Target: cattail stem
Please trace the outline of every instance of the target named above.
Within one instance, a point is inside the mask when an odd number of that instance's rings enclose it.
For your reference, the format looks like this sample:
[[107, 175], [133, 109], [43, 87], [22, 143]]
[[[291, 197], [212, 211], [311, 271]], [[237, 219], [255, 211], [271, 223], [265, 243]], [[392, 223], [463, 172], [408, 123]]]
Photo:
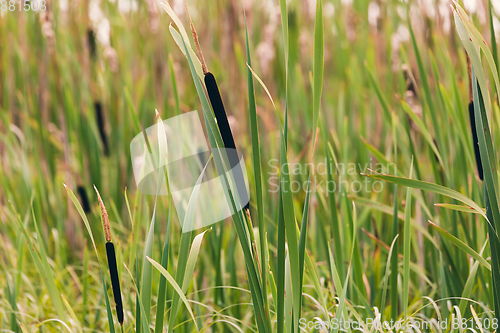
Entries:
[[234, 140], [230, 126], [228, 121], [226, 112], [224, 107], [217, 83], [214, 76], [211, 72], [206, 72], [204, 79], [207, 91], [217, 122], [225, 148], [235, 149], [236, 148]]
[[230, 167], [233, 171], [235, 181], [239, 197], [239, 203], [246, 202], [244, 208], [248, 214], [249, 208], [249, 195], [246, 187], [242, 170], [239, 164], [239, 160], [233, 136], [217, 83], [213, 74], [209, 72], [199, 44], [198, 36], [191, 18], [186, 2], [184, 1], [190, 22], [191, 31], [195, 45], [202, 67], [204, 75], [204, 80], [209, 99], [213, 109], [225, 148], [229, 159]]
[[104, 150], [104, 154], [109, 157], [109, 149], [107, 137], [105, 129], [105, 121], [101, 103], [100, 101], [96, 101], [94, 102], [94, 106], [99, 132], [103, 145]]

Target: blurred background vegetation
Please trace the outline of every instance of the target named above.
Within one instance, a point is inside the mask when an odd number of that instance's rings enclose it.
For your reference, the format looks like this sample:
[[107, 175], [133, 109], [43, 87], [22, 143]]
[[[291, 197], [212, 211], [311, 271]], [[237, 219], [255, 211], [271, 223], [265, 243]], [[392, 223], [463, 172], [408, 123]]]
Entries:
[[[46, 11], [0, 11], [0, 330], [62, 331], [62, 323], [46, 320], [59, 317], [26, 245], [17, 214], [28, 231], [41, 258], [46, 256], [56, 286], [66, 301], [67, 326], [73, 331], [108, 331], [108, 324], [101, 280], [87, 230], [62, 183], [74, 191], [90, 222], [100, 255], [104, 257], [104, 239], [94, 184], [99, 190], [108, 210], [118, 258], [126, 316], [125, 331], [132, 332], [136, 326], [136, 290], [123, 262], [137, 278], [155, 198], [137, 193], [130, 160], [130, 140], [143, 129], [154, 124], [156, 108], [164, 119], [201, 108], [188, 63], [169, 33], [170, 18], [154, 0], [139, 1], [46, 0]], [[401, 317], [404, 307], [416, 318], [448, 317], [463, 296], [469, 298], [479, 316], [492, 316], [491, 272], [482, 265], [474, 268], [468, 253], [440, 235], [427, 221], [434, 222], [488, 259], [486, 223], [476, 214], [446, 210], [433, 204], [456, 202], [434, 194], [413, 190], [411, 264], [408, 305], [390, 303], [402, 295], [402, 278], [385, 293], [389, 277], [388, 254], [393, 238], [393, 210], [396, 202], [396, 231], [403, 229], [406, 189], [401, 187], [396, 198], [393, 185], [384, 182], [382, 191], [355, 191], [349, 184], [367, 179], [362, 174], [382, 163], [382, 172], [408, 176], [413, 155], [413, 178], [440, 184], [462, 192], [483, 206], [483, 194], [475, 163], [467, 108], [470, 93], [466, 55], [457, 33], [448, 0], [324, 0], [324, 77], [315, 163], [356, 163], [354, 174], [313, 174], [313, 181], [346, 180], [348, 185], [331, 196], [321, 190], [311, 193], [306, 247], [316, 272], [306, 271], [304, 278], [302, 318], [334, 316], [341, 292], [334, 287], [331, 260], [332, 239], [341, 234], [345, 262], [336, 263], [343, 282], [350, 260], [360, 265], [347, 292], [347, 315], [354, 318], [359, 311], [365, 318], [384, 311]], [[279, 1], [237, 0], [186, 1], [209, 69], [217, 78], [237, 146], [246, 158], [252, 199], [255, 194], [248, 98], [245, 34], [245, 13], [253, 71], [262, 79], [274, 101], [277, 113], [263, 87], [254, 79], [263, 177], [263, 207], [268, 239], [270, 271], [276, 275], [279, 207], [277, 193], [270, 193], [271, 160], [280, 158], [280, 129], [286, 101], [286, 69]], [[187, 294], [200, 327], [216, 331], [257, 331], [243, 256], [231, 219], [218, 223], [206, 234]], [[288, 162], [304, 165], [309, 161], [313, 133], [312, 80], [316, 0], [291, 0], [287, 3], [289, 42], [288, 85]], [[499, 28], [500, 2], [470, 0], [462, 4], [491, 47]], [[168, 221], [168, 198], [159, 197], [152, 257], [160, 263]], [[179, 252], [181, 229], [174, 213], [170, 234], [168, 269], [175, 273]], [[357, 257], [350, 258], [350, 225], [355, 202]], [[196, 330], [187, 312], [181, 312], [175, 321], [179, 332]], [[187, 28], [190, 23], [182, 0], [170, 0], [170, 5]], [[293, 195], [296, 220], [302, 220], [305, 188]], [[500, 121], [495, 95], [490, 124], [495, 135]], [[154, 309], [161, 274], [154, 272], [151, 281]], [[276, 321], [273, 282], [269, 280], [271, 319]], [[305, 171], [290, 176], [301, 183], [309, 179]], [[464, 315], [472, 317], [469, 307], [461, 306]], [[252, 216], [256, 213], [255, 202], [250, 201]], [[175, 293], [169, 286], [167, 300]], [[341, 224], [336, 230], [333, 219]]]

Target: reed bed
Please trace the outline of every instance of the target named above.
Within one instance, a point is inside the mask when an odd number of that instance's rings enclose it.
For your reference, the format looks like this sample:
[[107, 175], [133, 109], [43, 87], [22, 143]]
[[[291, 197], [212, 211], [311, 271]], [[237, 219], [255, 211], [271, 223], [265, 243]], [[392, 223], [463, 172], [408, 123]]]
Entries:
[[[361, 332], [397, 332], [389, 327], [367, 325], [376, 320], [416, 326], [424, 332], [498, 331], [500, 316], [500, 217], [497, 154], [500, 120], [500, 88], [496, 24], [500, 9], [485, 0], [474, 8], [457, 3], [422, 7], [419, 3], [398, 1], [280, 0], [275, 2], [222, 0], [214, 3], [193, 0], [161, 2], [108, 1], [47, 2], [46, 12], [0, 11], [0, 331], [5, 332], [265, 332], [339, 332], [343, 327], [331, 323], [362, 323]], [[171, 195], [149, 196], [137, 191], [130, 159], [130, 141], [144, 129], [190, 110], [198, 110], [210, 147], [237, 149], [243, 154], [250, 187], [250, 203], [231, 217], [206, 228], [183, 233]], [[221, 199], [236, 207], [238, 198], [247, 195], [238, 188]], [[227, 171], [235, 165], [214, 157], [218, 171]], [[159, 137], [160, 146], [166, 147], [166, 138]], [[160, 150], [152, 155], [167, 159]], [[159, 180], [168, 184], [167, 172]], [[90, 196], [93, 184], [98, 198]]]

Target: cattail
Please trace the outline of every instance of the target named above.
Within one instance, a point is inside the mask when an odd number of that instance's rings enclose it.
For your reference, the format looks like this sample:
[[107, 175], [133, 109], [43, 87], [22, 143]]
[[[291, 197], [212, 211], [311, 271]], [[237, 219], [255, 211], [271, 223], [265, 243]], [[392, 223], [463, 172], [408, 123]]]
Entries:
[[84, 186], [82, 185], [78, 185], [77, 187], [77, 191], [80, 197], [82, 205], [82, 207], [85, 213], [89, 213], [91, 210], [91, 209], [88, 197]]
[[89, 49], [90, 56], [91, 60], [96, 60], [97, 56], [97, 50], [96, 37], [94, 32], [90, 27], [87, 31], [87, 37]]
[[220, 93], [217, 83], [213, 74], [209, 72], [200, 47], [197, 34], [193, 24], [186, 3], [186, 10], [188, 14], [190, 22], [190, 26], [193, 38], [202, 67], [204, 75], [204, 80], [209, 99], [213, 109], [224, 145], [227, 153], [231, 169], [233, 170], [234, 177], [239, 197], [239, 202], [246, 202], [245, 210], [249, 210], [249, 197], [244, 180], [243, 173], [239, 161], [234, 139]]
[[470, 122], [471, 129], [476, 162], [478, 173], [479, 178], [483, 181], [483, 172], [482, 163], [480, 157], [479, 145], [475, 120], [474, 113], [474, 107], [472, 81], [471, 65], [469, 57], [467, 56], [468, 75], [469, 81], [469, 102], [468, 106]]
[[121, 326], [123, 326], [124, 318], [123, 307], [119, 279], [117, 268], [116, 256], [115, 251], [114, 245], [111, 239], [111, 234], [108, 214], [100, 195], [98, 191], [94, 184], [94, 188], [97, 194], [102, 216], [103, 226], [105, 234], [106, 244], [106, 250], [111, 281], [115, 303], [118, 320]]
[[107, 137], [105, 129], [105, 124], [103, 112], [101, 102], [99, 101], [95, 101], [94, 103], [94, 107], [99, 131], [103, 145], [104, 149], [104, 153], [107, 157], [109, 155], [109, 151]]

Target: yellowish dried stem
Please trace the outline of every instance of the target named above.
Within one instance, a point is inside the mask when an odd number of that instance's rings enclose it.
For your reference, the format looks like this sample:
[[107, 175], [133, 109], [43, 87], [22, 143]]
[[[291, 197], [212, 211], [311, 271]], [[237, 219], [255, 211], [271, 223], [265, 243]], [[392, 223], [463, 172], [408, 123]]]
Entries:
[[472, 72], [470, 59], [467, 53], [466, 52], [467, 66], [468, 73], [469, 89], [469, 102], [472, 102], [473, 100], [473, 88], [472, 83], [473, 85], [472, 76]]

